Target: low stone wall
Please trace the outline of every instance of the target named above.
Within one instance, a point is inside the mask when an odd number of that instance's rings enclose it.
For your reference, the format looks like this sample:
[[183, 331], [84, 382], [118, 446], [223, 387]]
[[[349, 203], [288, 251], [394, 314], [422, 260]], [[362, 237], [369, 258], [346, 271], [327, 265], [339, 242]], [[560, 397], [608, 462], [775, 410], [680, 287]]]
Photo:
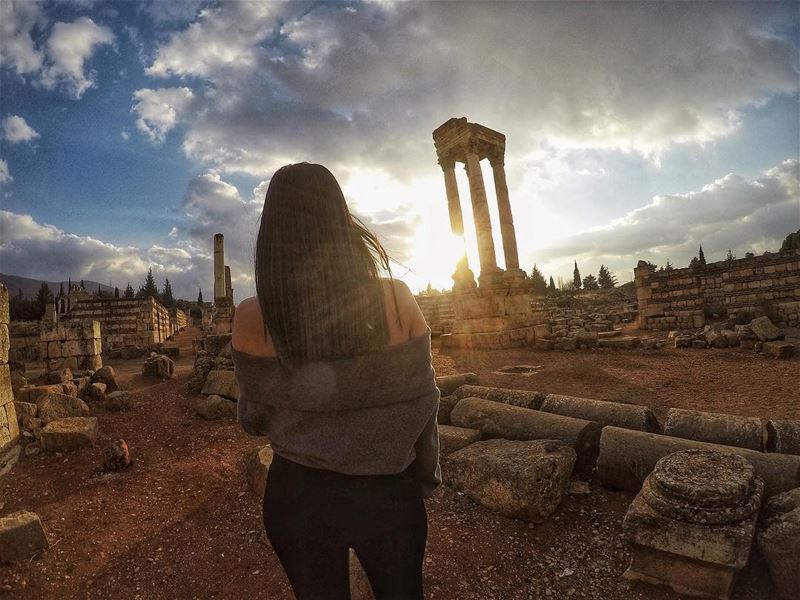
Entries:
[[[173, 332], [169, 310], [149, 296], [143, 299], [107, 298], [94, 298], [78, 302], [66, 316], [62, 317], [62, 322], [85, 320], [99, 321], [101, 328], [103, 351], [128, 346], [149, 346], [153, 344], [163, 343]], [[183, 319], [185, 324], [185, 313]]]
[[452, 292], [429, 295], [416, 295], [416, 301], [420, 308], [431, 331], [434, 336], [451, 333], [454, 319]]
[[706, 315], [717, 313], [748, 322], [754, 317], [767, 315], [781, 326], [797, 326], [800, 322], [800, 251], [787, 254], [767, 254], [758, 257], [712, 263], [697, 269], [687, 268], [668, 271], [653, 271], [646, 262], [640, 261], [634, 272], [639, 313], [638, 321], [641, 328], [667, 330], [701, 328], [705, 323]]
[[9, 316], [9, 298], [7, 288], [0, 283], [0, 451], [13, 442], [19, 435], [16, 412], [14, 406], [9, 366], [9, 339], [8, 326], [10, 321]]
[[101, 350], [101, 323], [95, 320], [86, 320], [61, 323], [51, 329], [42, 332], [39, 351], [40, 357], [48, 371], [52, 371], [67, 368], [74, 370], [97, 370], [102, 367]]
[[9, 323], [8, 327], [11, 346], [9, 354], [9, 360], [20, 362], [36, 362], [40, 361], [39, 350], [40, 335], [45, 326], [42, 321], [21, 321]]

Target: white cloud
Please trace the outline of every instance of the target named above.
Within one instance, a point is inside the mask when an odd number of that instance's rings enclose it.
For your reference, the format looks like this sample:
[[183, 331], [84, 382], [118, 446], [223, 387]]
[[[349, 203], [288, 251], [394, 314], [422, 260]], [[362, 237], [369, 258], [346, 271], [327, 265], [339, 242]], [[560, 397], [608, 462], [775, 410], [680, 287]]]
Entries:
[[2, 122], [3, 138], [10, 143], [14, 144], [18, 143], [31, 141], [40, 137], [40, 134], [30, 127], [23, 117], [16, 115], [11, 115], [4, 118]]
[[48, 63], [42, 72], [41, 83], [48, 89], [59, 87], [65, 90], [72, 98], [79, 99], [94, 83], [93, 74], [85, 71], [85, 64], [98, 46], [114, 43], [115, 37], [112, 31], [107, 27], [95, 24], [89, 17], [81, 17], [71, 23], [58, 22], [54, 26], [46, 44]]
[[174, 128], [190, 105], [194, 97], [192, 91], [184, 86], [176, 88], [164, 88], [156, 90], [147, 88], [138, 90], [134, 93], [134, 100], [132, 110], [138, 116], [135, 127], [152, 141], [156, 143], [163, 143], [168, 132]]
[[153, 21], [156, 25], [173, 24], [179, 24], [193, 21], [197, 16], [200, 9], [204, 6], [210, 3], [210, 0], [150, 0], [142, 5], [142, 9]]
[[37, 72], [43, 66], [43, 55], [35, 46], [34, 40], [35, 30], [43, 25], [44, 20], [39, 3], [28, 0], [3, 0], [0, 4], [0, 67], [4, 67], [14, 70], [19, 76]]
[[0, 184], [9, 183], [13, 181], [13, 177], [11, 176], [7, 162], [3, 159], [0, 159]]
[[579, 263], [588, 263], [595, 272], [602, 262], [620, 273], [629, 274], [639, 259], [650, 260], [662, 265], [669, 259], [674, 266], [685, 266], [702, 243], [708, 260], [722, 260], [729, 247], [740, 256], [749, 251], [758, 252], [777, 250], [783, 237], [800, 228], [800, 160], [788, 159], [776, 167], [766, 170], [761, 177], [750, 181], [732, 172], [697, 190], [683, 194], [657, 195], [646, 205], [631, 211], [602, 228], [569, 236], [536, 253], [539, 263], [562, 273], [566, 272], [566, 265], [576, 257]]
[[123, 130], [120, 132], [120, 136], [124, 141], [128, 141], [130, 137], [130, 135], [127, 130]]

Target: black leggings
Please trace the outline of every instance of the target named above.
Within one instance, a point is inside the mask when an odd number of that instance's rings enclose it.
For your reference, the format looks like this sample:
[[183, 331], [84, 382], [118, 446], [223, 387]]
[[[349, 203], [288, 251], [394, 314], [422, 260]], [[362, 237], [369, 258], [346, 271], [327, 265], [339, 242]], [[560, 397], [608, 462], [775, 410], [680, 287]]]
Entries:
[[391, 599], [414, 600], [423, 598], [422, 567], [427, 535], [427, 517], [419, 484], [408, 471], [393, 475], [352, 476], [304, 466], [275, 454], [269, 470], [263, 506], [263, 515], [266, 534], [280, 560], [298, 600], [349, 600], [349, 547], [355, 551], [367, 575], [377, 600]]

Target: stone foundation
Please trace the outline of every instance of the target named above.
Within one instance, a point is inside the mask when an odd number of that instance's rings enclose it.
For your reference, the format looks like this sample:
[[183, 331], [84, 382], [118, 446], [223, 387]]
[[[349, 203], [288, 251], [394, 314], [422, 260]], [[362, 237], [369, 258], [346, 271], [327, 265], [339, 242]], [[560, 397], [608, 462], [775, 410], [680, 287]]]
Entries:
[[59, 324], [51, 329], [43, 331], [40, 336], [40, 358], [47, 371], [55, 371], [64, 368], [75, 370], [87, 370], [96, 371], [102, 367], [101, 350], [101, 327], [99, 322], [94, 320], [85, 321], [69, 321]]

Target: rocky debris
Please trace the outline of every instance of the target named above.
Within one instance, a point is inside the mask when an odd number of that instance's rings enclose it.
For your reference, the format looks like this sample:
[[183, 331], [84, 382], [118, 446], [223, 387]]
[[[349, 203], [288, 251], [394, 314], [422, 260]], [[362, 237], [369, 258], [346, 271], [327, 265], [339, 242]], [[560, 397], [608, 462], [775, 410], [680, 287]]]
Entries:
[[0, 518], [0, 563], [29, 559], [48, 547], [48, 541], [40, 519], [36, 513], [25, 511], [19, 511]]
[[623, 536], [633, 549], [630, 567], [624, 574], [624, 578], [667, 585], [680, 594], [729, 598], [737, 573], [747, 564], [764, 489], [763, 481], [756, 476], [752, 464], [744, 458], [733, 454], [703, 449], [691, 449], [673, 453], [659, 460], [626, 514], [623, 523]]
[[545, 397], [541, 404], [540, 411], [597, 422], [604, 426], [610, 425], [643, 431], [658, 431], [658, 423], [654, 414], [649, 408], [632, 404], [627, 404], [554, 394], [550, 394]]
[[795, 352], [795, 348], [792, 343], [784, 341], [773, 341], [769, 342], [763, 342], [762, 351], [769, 356], [779, 359], [784, 359], [792, 357]]
[[794, 420], [771, 420], [767, 422], [767, 451], [772, 452], [800, 455], [800, 421]]
[[752, 320], [750, 323], [750, 328], [754, 334], [760, 341], [765, 342], [778, 340], [783, 338], [783, 334], [781, 330], [773, 324], [767, 315]]
[[149, 377], [155, 377], [163, 379], [168, 379], [173, 377], [174, 373], [174, 362], [167, 356], [160, 354], [152, 353], [145, 361], [143, 365], [142, 374]]
[[37, 417], [38, 413], [38, 406], [34, 403], [14, 401], [14, 407], [18, 422], [21, 427], [25, 427], [25, 421], [28, 419]]
[[598, 344], [600, 348], [631, 349], [636, 348], [640, 342], [640, 338], [633, 336], [617, 336], [619, 337], [607, 338], [598, 340]]
[[228, 334], [207, 335], [203, 340], [203, 350], [214, 356], [218, 355], [226, 345], [228, 345], [231, 341], [232, 335], [228, 333]]
[[450, 415], [452, 410], [461, 398], [455, 395], [450, 395], [448, 396], [444, 396], [440, 398], [439, 407], [437, 417], [437, 423], [445, 425], [450, 425]]
[[208, 373], [201, 393], [204, 395], [216, 395], [234, 400], [238, 400], [239, 394], [239, 390], [234, 371], [218, 370], [213, 370]]
[[92, 383], [88, 388], [84, 394], [84, 398], [88, 400], [94, 401], [101, 402], [105, 400], [106, 394], [106, 385], [103, 383]]
[[38, 416], [42, 421], [44, 425], [59, 419], [70, 417], [88, 417], [90, 413], [88, 405], [82, 400], [78, 398], [59, 393], [50, 393], [37, 401], [36, 404], [38, 408]]
[[62, 384], [62, 393], [69, 396], [78, 397], [78, 389], [74, 382], [70, 381]]
[[760, 451], [764, 449], [766, 434], [764, 423], [758, 418], [673, 408], [668, 411], [663, 434], [675, 437], [730, 446], [745, 448]]
[[109, 471], [120, 471], [130, 466], [131, 462], [129, 448], [126, 442], [120, 439], [112, 443], [105, 448], [103, 452], [103, 468]]
[[536, 338], [534, 342], [534, 346], [536, 350], [546, 351], [550, 351], [554, 349], [555, 345], [553, 340], [544, 338]]
[[582, 496], [589, 495], [591, 491], [590, 483], [585, 481], [576, 479], [571, 482], [568, 489], [568, 494], [572, 496]]
[[450, 455], [443, 473], [445, 483], [460, 491], [481, 504], [504, 515], [539, 524], [546, 520], [558, 506], [567, 492], [576, 457], [574, 450], [562, 443], [553, 440], [517, 441], [495, 439], [475, 442]]
[[267, 474], [273, 458], [273, 452], [270, 446], [268, 445], [261, 448], [255, 449], [247, 456], [245, 468], [247, 481], [251, 490], [260, 497], [263, 496], [266, 486]]
[[21, 388], [15, 396], [15, 400], [32, 403], [36, 403], [40, 399], [52, 393], [63, 393], [63, 388], [61, 384], [55, 384], [53, 385], [45, 385], [29, 386]]
[[28, 381], [25, 376], [18, 371], [10, 371], [10, 379], [12, 390], [14, 397], [17, 397], [20, 389], [28, 385]]
[[573, 337], [568, 337], [564, 336], [566, 337], [561, 337], [555, 340], [553, 346], [555, 350], [568, 351], [577, 350], [577, 340]]
[[215, 368], [215, 357], [206, 351], [200, 350], [196, 355], [192, 374], [186, 385], [187, 389], [190, 393], [199, 393], [202, 389], [209, 372]]
[[454, 452], [464, 447], [481, 439], [481, 433], [479, 430], [469, 429], [447, 425], [439, 425], [438, 430], [440, 449], [440, 456], [445, 457]]
[[[12, 444], [5, 447], [3, 451], [0, 451], [0, 476], [10, 472], [18, 461], [21, 453], [21, 446], [18, 444]], [[1, 504], [0, 508], [2, 508]]]
[[96, 417], [67, 417], [48, 423], [41, 431], [40, 441], [44, 450], [49, 451], [69, 451], [93, 445], [97, 438], [98, 429]]
[[82, 396], [86, 391], [89, 387], [91, 383], [91, 376], [81, 376], [73, 379], [73, 383], [76, 387], [78, 396]]
[[236, 404], [228, 399], [218, 395], [210, 395], [200, 399], [194, 404], [194, 411], [203, 418], [207, 420], [217, 420], [228, 417], [236, 418]]
[[72, 372], [68, 367], [60, 370], [47, 372], [44, 376], [45, 383], [50, 384], [59, 384], [71, 382], [73, 378]]
[[448, 375], [436, 377], [436, 384], [439, 389], [442, 396], [448, 396], [454, 393], [460, 386], [467, 385], [477, 385], [479, 382], [478, 376], [473, 373], [459, 373], [461, 374]]
[[118, 412], [128, 410], [132, 405], [130, 392], [119, 390], [107, 395], [104, 404], [105, 409], [110, 412]]
[[762, 511], [762, 524], [757, 536], [759, 548], [767, 563], [773, 583], [781, 598], [785, 600], [794, 600], [800, 587], [800, 487], [772, 497], [765, 504]]
[[103, 366], [103, 367], [94, 372], [90, 379], [90, 383], [100, 383], [105, 385], [105, 393], [111, 393], [120, 389], [117, 383], [115, 369], [111, 366]]

